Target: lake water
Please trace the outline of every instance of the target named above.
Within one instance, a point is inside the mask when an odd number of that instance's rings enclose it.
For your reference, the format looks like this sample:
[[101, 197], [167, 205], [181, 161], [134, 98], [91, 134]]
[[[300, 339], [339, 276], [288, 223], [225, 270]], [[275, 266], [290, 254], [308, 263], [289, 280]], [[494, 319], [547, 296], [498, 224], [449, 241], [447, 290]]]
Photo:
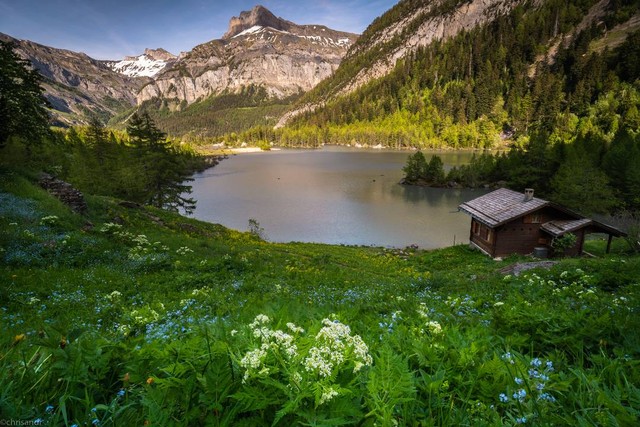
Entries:
[[[319, 150], [287, 150], [242, 154], [230, 157], [215, 167], [194, 176], [192, 196], [198, 201], [193, 217], [239, 230], [248, 230], [249, 218], [256, 219], [264, 230], [267, 240], [277, 242], [299, 241], [337, 244], [403, 247], [414, 244], [424, 248], [438, 248], [468, 242], [470, 218], [456, 209], [460, 203], [485, 194], [486, 190], [442, 189], [398, 185], [403, 175], [402, 168], [411, 152], [372, 150], [338, 147], [326, 147]], [[438, 152], [447, 168], [469, 162], [472, 154], [468, 152]], [[428, 160], [432, 153], [424, 152]]]

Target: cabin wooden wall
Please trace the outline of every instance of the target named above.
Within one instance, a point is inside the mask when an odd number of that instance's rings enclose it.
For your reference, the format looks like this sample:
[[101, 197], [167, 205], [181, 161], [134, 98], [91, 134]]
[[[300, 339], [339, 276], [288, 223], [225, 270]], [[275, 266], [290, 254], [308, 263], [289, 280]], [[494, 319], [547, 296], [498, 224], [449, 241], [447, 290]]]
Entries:
[[490, 230], [490, 233], [485, 233], [488, 227], [472, 218], [470, 234], [469, 240], [475, 244], [490, 255], [495, 257], [495, 240], [496, 234], [494, 230]]
[[[568, 219], [574, 219], [564, 212], [549, 207], [545, 207], [537, 211], [516, 219], [494, 229], [487, 233], [487, 227], [479, 222], [472, 218], [469, 240], [493, 257], [510, 255], [516, 253], [525, 255], [532, 253], [535, 247], [541, 246], [550, 247], [552, 237], [540, 230], [542, 224], [551, 220]], [[574, 232], [577, 238], [576, 245], [566, 251], [566, 255], [577, 255], [582, 253], [585, 233], [585, 229]]]
[[546, 246], [550, 243], [550, 239], [545, 239], [541, 234], [540, 229], [541, 223], [524, 223], [523, 218], [519, 218], [496, 229], [497, 237], [496, 247], [494, 256], [501, 256], [515, 253], [524, 254], [532, 253], [535, 246]]

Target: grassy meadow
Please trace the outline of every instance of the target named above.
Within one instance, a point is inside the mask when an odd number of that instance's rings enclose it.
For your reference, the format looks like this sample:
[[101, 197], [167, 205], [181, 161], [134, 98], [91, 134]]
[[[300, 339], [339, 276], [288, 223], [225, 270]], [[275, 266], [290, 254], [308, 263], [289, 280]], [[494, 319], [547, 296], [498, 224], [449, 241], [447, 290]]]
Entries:
[[531, 259], [515, 256], [497, 262], [463, 246], [431, 251], [264, 242], [257, 233], [242, 233], [148, 207], [126, 208], [113, 198], [86, 196], [89, 212], [81, 217], [36, 186], [30, 178], [4, 169], [0, 178], [0, 420], [55, 426], [337, 426], [432, 426], [573, 425], [632, 426], [640, 424], [640, 257], [625, 254], [623, 242], [616, 242], [613, 254], [603, 255], [604, 241], [590, 241], [588, 251], [602, 255], [592, 259], [562, 259], [549, 270], [533, 269], [515, 276], [508, 267]]

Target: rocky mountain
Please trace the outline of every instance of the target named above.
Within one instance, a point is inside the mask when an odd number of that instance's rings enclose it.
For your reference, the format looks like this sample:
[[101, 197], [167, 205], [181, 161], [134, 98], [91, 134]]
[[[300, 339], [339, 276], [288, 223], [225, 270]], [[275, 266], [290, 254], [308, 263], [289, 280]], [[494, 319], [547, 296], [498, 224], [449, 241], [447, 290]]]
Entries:
[[305, 92], [333, 73], [350, 47], [357, 39], [358, 35], [330, 29], [322, 25], [299, 25], [276, 16], [261, 5], [230, 19], [228, 30], [222, 38], [199, 45], [178, 57], [163, 49], [146, 49], [143, 54], [118, 61], [95, 60], [85, 54], [46, 46], [26, 40], [18, 40], [0, 33], [0, 39], [14, 42], [19, 54], [30, 61], [43, 76], [46, 95], [52, 106], [54, 118], [61, 125], [84, 123], [89, 114], [94, 113], [106, 119], [136, 105], [151, 101], [167, 106], [174, 110], [218, 94], [242, 93], [247, 87], [257, 88], [271, 98], [283, 98]]
[[318, 140], [319, 133], [325, 142], [375, 144], [402, 147], [408, 146], [495, 147], [511, 143], [520, 136], [525, 137], [534, 129], [548, 133], [565, 122], [557, 122], [563, 114], [571, 114], [571, 120], [594, 113], [592, 107], [599, 97], [619, 91], [626, 94], [620, 85], [633, 84], [639, 79], [640, 43], [640, 1], [596, 0], [569, 2], [550, 0], [402, 0], [372, 23], [347, 53], [336, 72], [302, 97], [293, 108], [280, 119], [277, 128], [284, 128], [282, 139], [286, 141]]
[[[442, 43], [463, 33], [489, 24], [497, 19], [508, 15], [518, 8], [532, 12], [549, 6], [549, 1], [503, 0], [438, 0], [434, 1], [420, 0], [403, 0], [371, 24], [344, 58], [342, 65], [335, 75], [316, 88], [302, 103], [282, 117], [277, 126], [283, 126], [296, 116], [314, 111], [330, 99], [345, 96], [373, 81], [384, 77], [393, 71], [399, 61], [410, 57], [417, 51], [437, 43]], [[556, 27], [546, 46], [540, 46], [544, 51], [531, 63], [530, 75], [541, 61], [553, 59], [560, 45], [567, 46], [578, 33], [593, 25], [602, 24], [603, 17], [615, 12], [615, 2], [608, 0], [592, 0], [584, 3], [591, 4], [586, 13], [575, 7], [570, 12], [580, 18], [577, 25], [564, 32], [556, 26], [559, 16], [555, 16]], [[632, 10], [630, 18], [620, 25], [625, 31], [616, 31], [616, 27], [603, 36], [603, 42], [597, 46], [601, 52], [605, 46], [612, 48], [619, 46], [629, 34], [638, 29], [640, 16]]]
[[91, 58], [85, 54], [46, 46], [26, 40], [18, 40], [0, 32], [0, 40], [15, 43], [17, 53], [29, 60], [42, 76], [45, 95], [52, 105], [54, 120], [61, 125], [68, 125], [82, 123], [88, 114], [95, 114], [106, 119], [123, 110], [135, 105], [135, 96], [145, 80], [130, 78], [114, 71], [101, 61]]
[[358, 35], [334, 30], [321, 25], [299, 25], [275, 16], [263, 6], [256, 6], [251, 10], [231, 19], [228, 30], [222, 38], [202, 44], [185, 54], [155, 76], [153, 81], [144, 86], [137, 96], [138, 104], [157, 98], [190, 104], [212, 95], [227, 92], [239, 92], [243, 87], [256, 86], [265, 88], [269, 95], [280, 98], [307, 91], [334, 72], [351, 45], [356, 41]]
[[129, 56], [120, 61], [104, 61], [105, 65], [119, 73], [129, 77], [153, 77], [163, 70], [169, 65], [173, 63], [177, 57], [164, 49], [160, 48], [156, 49], [146, 49], [142, 55], [136, 56]]
[[[427, 46], [436, 41], [444, 41], [479, 25], [492, 21], [498, 16], [503, 15], [526, 0], [462, 0], [458, 1], [444, 0], [429, 1], [425, 0], [403, 0], [373, 22], [345, 57], [345, 63], [341, 74], [327, 81], [322, 88], [317, 88], [317, 93], [323, 98], [347, 95], [373, 80], [383, 77], [391, 72], [399, 59], [406, 57], [420, 48]], [[323, 102], [308, 102], [291, 111], [281, 118], [277, 126], [282, 127], [291, 119], [301, 114], [315, 111]]]

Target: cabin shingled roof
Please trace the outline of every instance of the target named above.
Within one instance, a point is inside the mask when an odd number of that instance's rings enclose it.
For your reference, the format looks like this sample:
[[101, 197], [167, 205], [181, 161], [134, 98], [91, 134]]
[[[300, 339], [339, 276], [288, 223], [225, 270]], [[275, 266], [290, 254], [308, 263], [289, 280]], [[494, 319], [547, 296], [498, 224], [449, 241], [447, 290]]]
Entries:
[[502, 188], [459, 205], [458, 209], [467, 213], [479, 221], [492, 228], [539, 209], [550, 204], [550, 202], [545, 200], [534, 197], [526, 201], [523, 193], [503, 188]]
[[553, 220], [545, 223], [541, 225], [541, 229], [556, 237], [560, 236], [566, 233], [575, 231], [586, 226], [594, 223], [594, 221], [585, 217], [580, 219], [568, 220]]

